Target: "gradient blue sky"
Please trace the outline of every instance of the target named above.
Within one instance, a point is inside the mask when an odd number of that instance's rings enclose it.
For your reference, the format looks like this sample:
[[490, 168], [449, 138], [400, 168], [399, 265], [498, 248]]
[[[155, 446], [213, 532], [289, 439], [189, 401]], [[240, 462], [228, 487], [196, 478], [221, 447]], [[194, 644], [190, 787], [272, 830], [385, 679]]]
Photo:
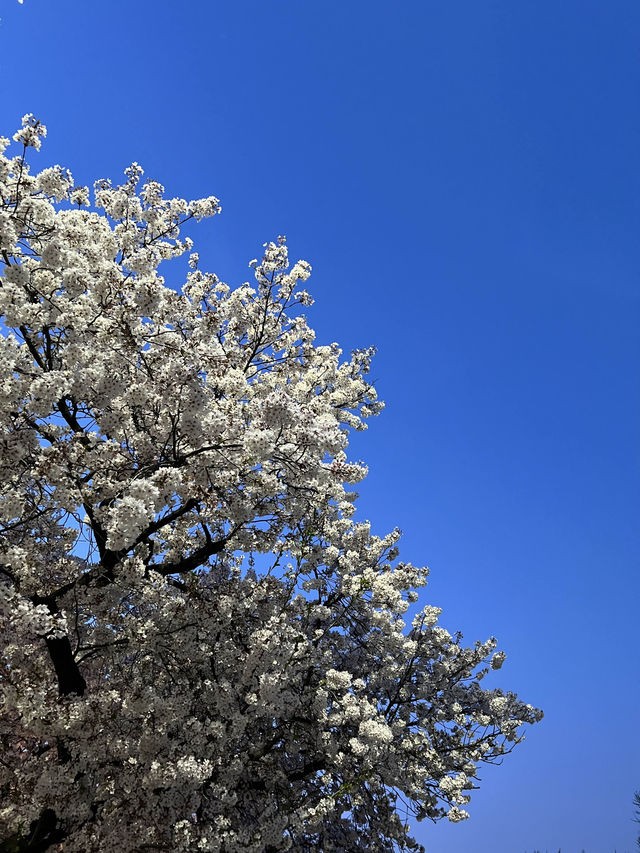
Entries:
[[220, 195], [225, 213], [196, 230], [203, 265], [233, 284], [248, 278], [247, 264], [266, 240], [286, 232], [292, 254], [313, 264], [311, 321], [321, 341], [380, 348], [373, 373], [388, 408], [351, 447], [372, 469], [361, 489], [360, 512], [381, 534], [397, 524], [405, 531], [403, 557], [433, 569], [421, 601], [443, 606], [443, 625], [463, 631], [469, 643], [495, 633], [509, 658], [492, 682], [545, 709], [546, 717], [500, 768], [487, 768], [465, 825], [421, 824], [417, 835], [430, 853], [581, 853], [630, 853], [635, 847], [632, 795], [640, 786], [639, 574], [638, 565], [640, 374], [638, 263], [640, 5], [632, 0], [400, 0], [396, 4], [358, 0], [239, 0], [172, 3], [153, 0], [0, 0], [1, 134], [12, 134], [24, 112], [34, 112], [49, 126], [49, 138], [36, 163], [67, 165], [82, 184], [106, 176], [117, 178], [133, 159], [177, 196]]

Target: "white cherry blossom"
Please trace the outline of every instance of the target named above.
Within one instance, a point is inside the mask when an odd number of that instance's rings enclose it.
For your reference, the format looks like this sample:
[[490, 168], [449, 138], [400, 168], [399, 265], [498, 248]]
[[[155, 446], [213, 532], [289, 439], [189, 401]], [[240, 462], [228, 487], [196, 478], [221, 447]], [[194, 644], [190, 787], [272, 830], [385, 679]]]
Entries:
[[[303, 312], [313, 302], [305, 287], [312, 268], [301, 260], [291, 266], [284, 237], [268, 243], [251, 266], [252, 280], [233, 288], [201, 268], [191, 239], [180, 234], [187, 222], [219, 214], [219, 199], [173, 200], [134, 163], [120, 186], [98, 180], [92, 196], [58, 165], [32, 175], [26, 154], [46, 137], [46, 126], [28, 114], [12, 140], [2, 139], [0, 159], [0, 741], [0, 848], [8, 850], [78, 853], [171, 853], [388, 852], [418, 848], [403, 817], [462, 820], [480, 763], [500, 760], [521, 738], [521, 725], [539, 720], [542, 713], [508, 692], [479, 686], [482, 678], [505, 661], [493, 638], [468, 648], [438, 623], [441, 609], [429, 605], [407, 617], [428, 572], [398, 560], [398, 530], [381, 537], [353, 518], [355, 493], [348, 488], [366, 475], [366, 465], [347, 456], [349, 429], [359, 430], [383, 407], [367, 377], [374, 350], [344, 356], [337, 344], [319, 346]], [[185, 255], [183, 286], [160, 275], [162, 261]]]

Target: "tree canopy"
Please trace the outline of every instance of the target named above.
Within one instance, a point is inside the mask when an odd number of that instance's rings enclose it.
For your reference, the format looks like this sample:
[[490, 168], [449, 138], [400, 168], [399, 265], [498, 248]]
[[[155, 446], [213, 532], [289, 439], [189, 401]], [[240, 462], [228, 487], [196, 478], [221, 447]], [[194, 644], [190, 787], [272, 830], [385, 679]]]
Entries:
[[[354, 518], [355, 485], [367, 474], [365, 466], [346, 457], [348, 434], [383, 408], [368, 378], [373, 349], [343, 355], [337, 344], [318, 345], [302, 311], [313, 302], [305, 287], [311, 267], [303, 261], [290, 265], [285, 238], [265, 244], [262, 258], [251, 262], [253, 281], [233, 288], [202, 269], [182, 226], [220, 212], [218, 198], [173, 199], [134, 162], [121, 186], [98, 180], [92, 195], [58, 165], [32, 175], [25, 155], [40, 146], [47, 128], [29, 114], [12, 140], [2, 138], [0, 165], [0, 362], [0, 746], [0, 850], [73, 851], [253, 853], [416, 850], [407, 817], [462, 820], [479, 764], [497, 761], [521, 739], [521, 726], [543, 715], [511, 693], [481, 687], [481, 679], [505, 660], [492, 638], [468, 647], [438, 624], [440, 609], [426, 605], [405, 623], [428, 571], [398, 560], [398, 530], [380, 537]], [[188, 255], [182, 289], [167, 285], [159, 270], [163, 261]]]

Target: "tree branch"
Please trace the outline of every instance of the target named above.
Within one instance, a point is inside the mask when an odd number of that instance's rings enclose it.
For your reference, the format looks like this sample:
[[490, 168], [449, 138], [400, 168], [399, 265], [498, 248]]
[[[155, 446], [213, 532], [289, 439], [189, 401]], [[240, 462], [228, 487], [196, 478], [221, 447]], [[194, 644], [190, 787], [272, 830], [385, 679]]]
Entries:
[[191, 554], [174, 563], [165, 563], [155, 566], [149, 567], [163, 576], [164, 576], [192, 571], [205, 563], [207, 559], [211, 556], [221, 552], [230, 538], [234, 535], [238, 528], [234, 528], [227, 536], [220, 540], [207, 542]]

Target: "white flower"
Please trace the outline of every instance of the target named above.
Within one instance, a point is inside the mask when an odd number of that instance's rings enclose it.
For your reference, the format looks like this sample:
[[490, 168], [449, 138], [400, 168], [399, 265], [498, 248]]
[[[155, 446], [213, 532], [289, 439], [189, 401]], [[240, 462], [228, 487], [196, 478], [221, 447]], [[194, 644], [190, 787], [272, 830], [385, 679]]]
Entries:
[[456, 806], [452, 806], [447, 813], [447, 817], [450, 822], [459, 822], [465, 820], [469, 818], [469, 813], [466, 811]]
[[89, 188], [86, 186], [77, 186], [70, 191], [69, 200], [70, 198], [71, 203], [79, 206], [88, 206], [89, 202]]
[[490, 664], [492, 669], [497, 670], [501, 668], [507, 655], [503, 652], [496, 652], [492, 656]]
[[31, 114], [26, 114], [22, 119], [22, 128], [13, 135], [13, 140], [24, 145], [26, 147], [33, 147], [37, 150], [41, 148], [42, 139], [46, 137], [48, 129]]
[[347, 689], [351, 684], [352, 679], [351, 674], [345, 671], [337, 671], [334, 669], [328, 669], [325, 675], [327, 687], [334, 690]]
[[389, 726], [381, 722], [369, 719], [360, 723], [359, 730], [359, 736], [365, 739], [379, 743], [390, 743], [393, 739], [393, 733]]

